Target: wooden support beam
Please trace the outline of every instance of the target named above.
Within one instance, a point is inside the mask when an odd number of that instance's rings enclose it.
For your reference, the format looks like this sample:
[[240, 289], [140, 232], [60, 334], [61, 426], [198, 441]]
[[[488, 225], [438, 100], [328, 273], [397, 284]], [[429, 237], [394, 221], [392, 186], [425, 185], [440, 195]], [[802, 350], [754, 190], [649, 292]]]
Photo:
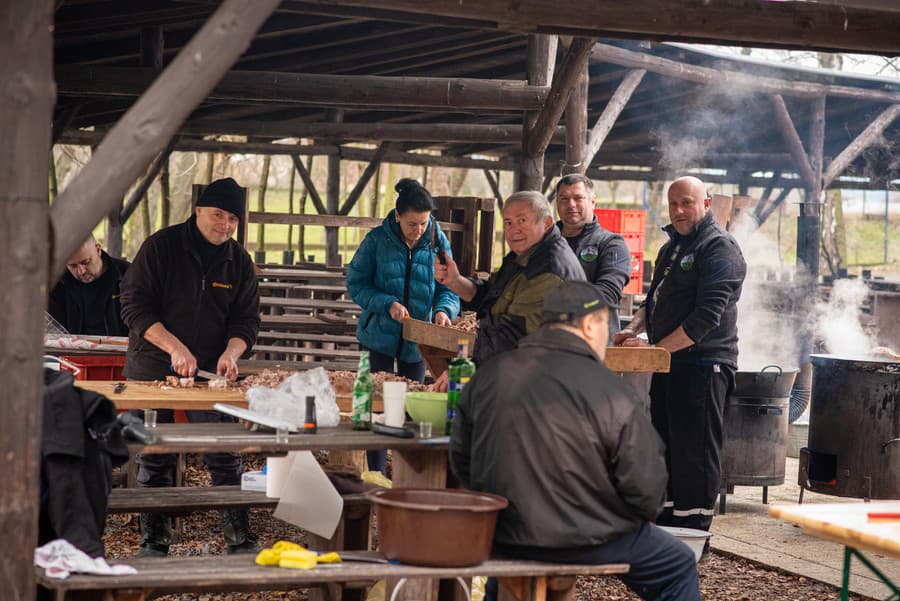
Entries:
[[104, 139], [92, 158], [57, 199], [51, 210], [55, 241], [50, 280], [54, 280], [64, 269], [66, 259], [80, 244], [104, 214], [115, 208], [129, 186], [137, 178], [154, 156], [159, 154], [186, 118], [204, 98], [249, 44], [257, 30], [281, 0], [259, 0], [252, 2], [225, 0], [191, 41], [126, 113]]
[[[533, 34], [528, 37], [527, 58], [528, 84], [544, 87], [549, 85], [553, 77], [558, 40], [557, 36], [550, 36]], [[526, 112], [523, 116], [524, 129], [522, 139], [522, 154], [521, 163], [518, 174], [518, 182], [514, 187], [518, 190], [537, 190], [543, 177], [544, 162], [543, 157], [537, 158], [529, 156], [527, 149], [534, 134], [533, 130], [538, 114], [534, 112]]]
[[[326, 199], [326, 207], [328, 215], [337, 215], [339, 211], [341, 175], [340, 177], [341, 161], [339, 155], [328, 155], [327, 160]], [[341, 260], [339, 253], [338, 227], [325, 227], [325, 250], [326, 254], [325, 261], [328, 266], [341, 266]], [[344, 113], [342, 109], [329, 110], [329, 120], [339, 124], [344, 118]]]
[[385, 154], [389, 147], [389, 143], [382, 143], [376, 150], [374, 155], [352, 190], [338, 212], [339, 215], [348, 215], [357, 202], [368, 183], [379, 168]]
[[56, 144], [70, 126], [72, 122], [77, 116], [83, 106], [81, 104], [67, 106], [60, 110], [53, 120], [52, 129], [52, 144]]
[[[449, 142], [503, 144], [516, 144], [521, 141], [523, 129], [521, 125], [513, 124], [433, 123], [410, 124], [404, 123], [328, 123], [237, 121], [202, 120], [187, 123], [180, 129], [181, 133], [200, 135], [244, 135], [258, 137], [283, 138], [293, 137], [300, 138], [371, 141], [432, 142], [445, 143]], [[563, 127], [552, 130], [553, 142], [563, 143], [566, 137]]]
[[504, 201], [499, 184], [499, 172], [497, 172], [496, 176], [488, 169], [482, 169], [485, 176], [501, 210], [502, 210]]
[[775, 170], [771, 179], [767, 184], [754, 210], [754, 216], [758, 223], [764, 209], [768, 203], [774, 188], [777, 187], [781, 180], [782, 170]]
[[546, 100], [536, 120], [529, 137], [526, 149], [526, 155], [531, 158], [539, 157], [543, 155], [551, 140], [552, 135], [565, 109], [572, 91], [580, 78], [587, 63], [590, 53], [595, 41], [587, 38], [576, 38], [572, 42], [566, 54], [562, 64], [555, 76]]
[[417, 17], [467, 19], [467, 26], [501, 30], [649, 40], [718, 43], [722, 44], [865, 52], [882, 55], [900, 53], [900, 12], [824, 2], [760, 2], [756, 0], [722, 0], [712, 4], [706, 0], [686, 0], [677, 4], [655, 0], [575, 0], [564, 5], [538, 0], [482, 0], [474, 4], [457, 0], [333, 0], [328, 3], [335, 7], [357, 7], [345, 14], [363, 15], [379, 10], [396, 11], [400, 21], [403, 13]]
[[817, 199], [820, 197], [823, 186], [823, 171], [826, 111], [826, 96], [819, 96], [813, 100], [813, 105], [810, 119], [809, 152], [809, 160], [813, 173], [813, 177], [816, 187], [813, 191], [813, 197]]
[[774, 95], [770, 97], [775, 118], [780, 130], [799, 173], [807, 188], [812, 189], [816, 187], [815, 176], [808, 157], [783, 98], [779, 95]]
[[887, 90], [877, 90], [847, 86], [826, 85], [810, 82], [785, 80], [699, 66], [654, 56], [646, 53], [636, 52], [610, 45], [597, 43], [592, 52], [592, 59], [596, 61], [610, 63], [635, 69], [642, 69], [662, 75], [695, 83], [715, 86], [745, 93], [768, 94], [778, 94], [784, 96], [815, 98], [827, 95], [862, 100], [893, 102], [900, 102], [900, 92]]
[[[428, 108], [527, 110], [541, 108], [549, 91], [546, 87], [528, 86], [524, 81], [459, 78], [360, 76], [257, 71], [229, 71], [207, 95], [207, 100], [265, 104], [333, 106], [340, 105], [408, 107]], [[57, 92], [62, 96], [115, 96], [132, 97], [141, 95], [153, 81], [154, 73], [148, 69], [121, 67], [100, 67], [76, 65], [56, 65]]]
[[177, 138], [173, 138], [169, 144], [151, 165], [148, 171], [139, 184], [132, 192], [129, 198], [119, 213], [119, 224], [125, 224], [138, 206], [164, 165], [168, 163], [168, 160], [177, 142]]
[[616, 121], [646, 73], [644, 69], [633, 69], [627, 73], [607, 103], [592, 129], [591, 129], [586, 157], [586, 167], [592, 164], [601, 147]]
[[786, 185], [781, 191], [774, 201], [758, 216], [758, 227], [762, 225], [769, 217], [783, 202], [794, 188], [791, 186]]
[[[254, 223], [288, 225], [307, 226], [311, 225], [331, 227], [356, 227], [372, 229], [383, 224], [383, 217], [359, 217], [335, 215], [294, 214], [282, 213], [270, 213], [250, 212], [247, 219]], [[465, 228], [462, 224], [453, 223], [445, 220], [439, 220], [442, 229], [446, 232], [463, 232]]]
[[824, 171], [823, 178], [823, 186], [827, 188], [836, 178], [840, 176], [861, 153], [882, 135], [885, 130], [900, 114], [900, 104], [894, 104], [886, 109], [877, 117], [842, 151], [835, 157]]
[[587, 166], [586, 160], [587, 154], [588, 86], [589, 82], [588, 64], [586, 60], [581, 74], [571, 93], [565, 111], [566, 151], [566, 161], [562, 169], [563, 175], [571, 173], [585, 173]]
[[41, 361], [47, 291], [55, 280], [48, 282], [48, 261], [52, 248], [48, 243], [48, 172], [54, 99], [53, 70], [53, 25], [54, 3], [50, 0], [7, 0], [0, 4], [0, 79], [4, 84], [0, 98], [0, 207], [0, 251], [5, 258], [0, 264], [0, 277], [4, 283], [0, 297], [3, 307], [0, 317], [0, 329], [6, 342], [0, 348], [0, 373], [5, 375], [0, 426], [0, 455], [3, 459], [3, 485], [0, 489], [0, 523], [5, 541], [0, 550], [0, 571], [5, 598], [34, 599], [35, 589], [33, 554], [37, 545], [40, 481], [43, 371]]
[[291, 157], [296, 170], [301, 177], [317, 212], [320, 214], [327, 214], [328, 212], [324, 205], [308, 170], [301, 160], [300, 155], [292, 154]]

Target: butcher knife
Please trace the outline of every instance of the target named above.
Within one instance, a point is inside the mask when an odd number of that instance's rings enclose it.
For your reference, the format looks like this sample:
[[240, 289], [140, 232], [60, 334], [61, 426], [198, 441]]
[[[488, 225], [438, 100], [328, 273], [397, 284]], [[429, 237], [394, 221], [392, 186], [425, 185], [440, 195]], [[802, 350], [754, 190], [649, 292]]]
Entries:
[[226, 378], [215, 373], [206, 370], [198, 369], [196, 373], [196, 376], [204, 378], [211, 381], [221, 380], [225, 380]]

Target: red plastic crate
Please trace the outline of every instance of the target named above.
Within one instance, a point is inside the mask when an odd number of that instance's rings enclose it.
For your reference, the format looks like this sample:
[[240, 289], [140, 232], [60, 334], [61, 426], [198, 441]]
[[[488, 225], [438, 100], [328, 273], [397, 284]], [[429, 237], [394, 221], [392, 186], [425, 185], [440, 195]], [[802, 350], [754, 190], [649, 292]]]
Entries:
[[631, 251], [632, 270], [631, 277], [628, 284], [623, 289], [623, 294], [639, 294], [643, 292], [643, 272], [644, 268], [643, 259], [643, 253]]
[[645, 229], [646, 212], [641, 210], [599, 209], [594, 209], [599, 225], [610, 231], [622, 234], [639, 234], [643, 236]]
[[[118, 355], [92, 355], [88, 356], [64, 356], [60, 358], [81, 370], [75, 376], [75, 380], [124, 380], [123, 371], [126, 356]], [[65, 364], [61, 362], [60, 367], [68, 371], [75, 372]]]
[[644, 249], [644, 237], [643, 233], [639, 234], [635, 233], [621, 233], [620, 235], [624, 238], [629, 251], [633, 253], [635, 252], [642, 253]]

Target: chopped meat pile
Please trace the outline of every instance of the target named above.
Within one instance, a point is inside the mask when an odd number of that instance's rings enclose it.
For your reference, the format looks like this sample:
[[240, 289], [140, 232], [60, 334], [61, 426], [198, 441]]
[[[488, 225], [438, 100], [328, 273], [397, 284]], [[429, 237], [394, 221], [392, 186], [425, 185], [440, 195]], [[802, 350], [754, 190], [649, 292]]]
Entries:
[[466, 313], [461, 313], [453, 323], [452, 326], [455, 329], [466, 332], [473, 333], [477, 332], [478, 326], [478, 321], [475, 312], [464, 312]]
[[160, 388], [194, 388], [194, 378], [190, 377], [186, 378], [181, 378], [177, 376], [167, 376], [165, 382], [159, 382], [158, 384]]
[[[251, 375], [241, 381], [237, 385], [241, 390], [245, 391], [253, 386], [262, 386], [274, 388], [294, 372], [286, 370], [272, 370], [266, 369], [257, 374]], [[426, 385], [392, 374], [380, 373], [372, 373], [373, 386], [376, 397], [380, 397], [384, 381], [399, 381], [406, 382], [408, 391], [424, 391], [429, 389]], [[345, 395], [352, 394], [353, 386], [356, 374], [351, 371], [328, 371], [329, 380], [337, 395]]]

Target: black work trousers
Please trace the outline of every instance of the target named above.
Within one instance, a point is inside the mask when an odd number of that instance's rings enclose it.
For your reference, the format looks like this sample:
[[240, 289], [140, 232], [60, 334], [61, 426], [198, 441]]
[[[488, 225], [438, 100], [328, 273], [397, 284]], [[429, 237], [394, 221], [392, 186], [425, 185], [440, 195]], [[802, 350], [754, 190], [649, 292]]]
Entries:
[[[372, 373], [382, 372], [396, 374], [406, 378], [420, 382], [424, 381], [426, 366], [423, 360], [411, 363], [403, 362], [396, 358], [396, 370], [394, 357], [369, 349], [370, 355], [370, 369]], [[385, 473], [387, 455], [385, 450], [367, 451], [367, 461], [369, 470]]]
[[[494, 552], [513, 558], [560, 563], [592, 564], [623, 563], [631, 564], [629, 572], [618, 576], [632, 591], [645, 600], [666, 601], [700, 601], [699, 577], [694, 554], [687, 545], [651, 523], [644, 523], [638, 530], [602, 545], [577, 548], [564, 548], [518, 547], [503, 545], [495, 545]], [[491, 577], [486, 587], [485, 601], [497, 601], [497, 581]]]
[[[176, 454], [138, 454], [135, 460], [139, 467], [137, 481], [139, 487], [168, 487], [175, 486]], [[232, 452], [204, 453], [204, 460], [211, 475], [213, 485], [237, 485], [241, 483], [242, 466], [240, 453]], [[222, 422], [233, 422], [232, 418], [216, 411], [196, 410], [188, 410], [186, 413], [189, 421], [193, 423]], [[170, 409], [158, 409], [157, 414], [157, 423], [174, 423], [174, 411]]]
[[665, 457], [669, 476], [666, 504], [656, 523], [663, 525], [709, 530], [719, 489], [720, 471], [720, 456], [723, 438], [723, 417], [726, 400], [734, 389], [735, 369], [722, 364], [701, 365], [672, 363], [670, 373], [657, 373], [653, 375], [650, 391], [652, 423], [665, 444]]

